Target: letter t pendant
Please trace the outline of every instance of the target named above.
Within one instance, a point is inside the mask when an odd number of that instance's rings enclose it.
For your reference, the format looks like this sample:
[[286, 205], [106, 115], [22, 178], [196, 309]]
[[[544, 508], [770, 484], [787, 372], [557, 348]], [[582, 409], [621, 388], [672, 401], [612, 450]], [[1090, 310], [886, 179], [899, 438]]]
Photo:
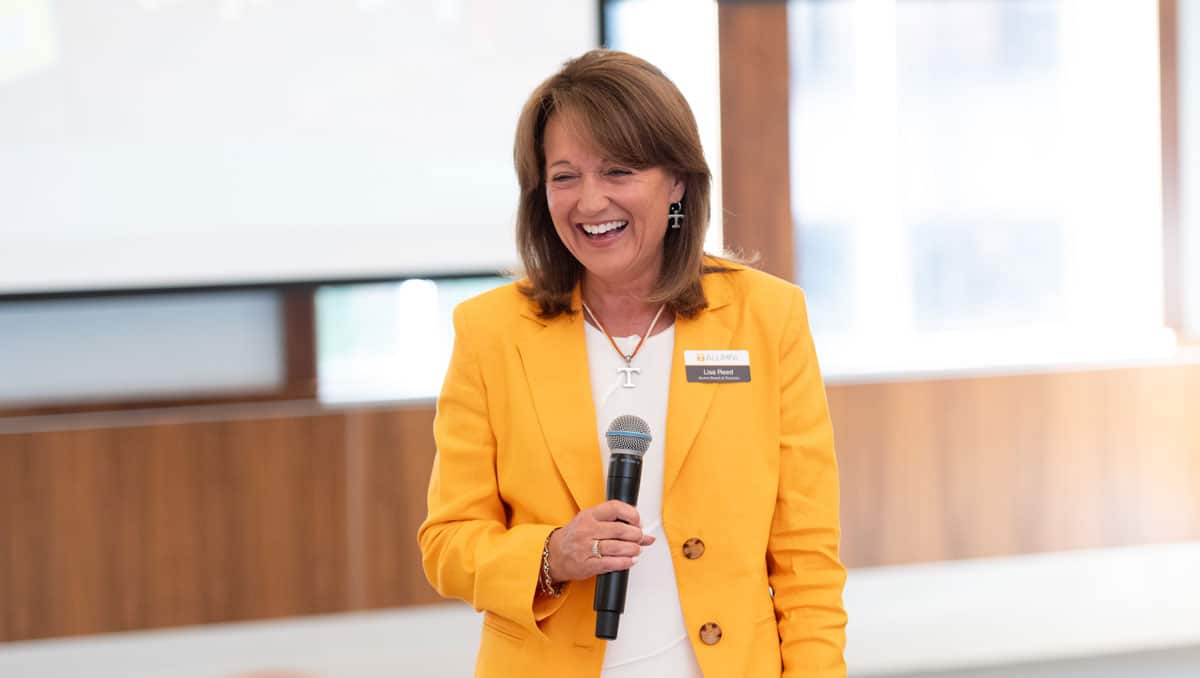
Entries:
[[636, 386], [632, 379], [632, 374], [640, 374], [641, 370], [637, 368], [628, 365], [624, 367], [617, 368], [617, 372], [624, 374], [625, 380], [621, 387], [625, 388], [635, 388]]

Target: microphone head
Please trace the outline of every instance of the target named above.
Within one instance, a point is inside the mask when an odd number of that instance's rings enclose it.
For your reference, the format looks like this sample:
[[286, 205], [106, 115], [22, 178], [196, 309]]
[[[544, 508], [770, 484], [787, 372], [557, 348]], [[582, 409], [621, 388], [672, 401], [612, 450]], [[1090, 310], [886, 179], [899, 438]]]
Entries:
[[649, 427], [645, 421], [639, 417], [632, 415], [620, 415], [611, 422], [605, 435], [610, 451], [614, 454], [630, 454], [640, 457], [644, 455], [648, 449], [652, 439]]

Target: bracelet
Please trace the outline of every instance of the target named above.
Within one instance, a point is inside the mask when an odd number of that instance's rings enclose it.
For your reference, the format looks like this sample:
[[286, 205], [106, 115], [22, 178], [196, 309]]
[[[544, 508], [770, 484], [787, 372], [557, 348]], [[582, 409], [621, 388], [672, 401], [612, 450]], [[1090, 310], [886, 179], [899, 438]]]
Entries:
[[549, 552], [550, 540], [552, 536], [559, 528], [554, 528], [547, 537], [543, 547], [541, 562], [541, 570], [538, 583], [538, 590], [541, 594], [555, 598], [560, 597], [567, 582], [554, 584], [550, 574], [549, 557]]

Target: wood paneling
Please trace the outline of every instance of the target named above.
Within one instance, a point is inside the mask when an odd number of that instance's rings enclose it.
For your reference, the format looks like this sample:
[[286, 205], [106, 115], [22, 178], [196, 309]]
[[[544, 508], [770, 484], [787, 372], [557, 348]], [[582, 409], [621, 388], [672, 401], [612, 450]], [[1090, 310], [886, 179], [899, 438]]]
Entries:
[[1180, 332], [1183, 328], [1183, 282], [1181, 238], [1182, 228], [1180, 206], [1181, 179], [1180, 174], [1180, 140], [1178, 62], [1178, 0], [1159, 0], [1160, 102], [1162, 156], [1163, 244], [1164, 308], [1166, 324]]
[[426, 514], [426, 495], [435, 452], [432, 436], [433, 407], [396, 410], [380, 410], [350, 414], [350, 423], [362, 452], [365, 482], [362, 486], [363, 528], [363, 568], [365, 585], [362, 607], [373, 608], [437, 602], [441, 599], [424, 578], [416, 533]]
[[336, 415], [304, 418], [33, 433], [0, 437], [0, 473], [5, 491], [0, 500], [0, 601], [0, 641], [346, 610], [344, 421]]
[[[0, 438], [0, 641], [85, 633], [419, 604], [439, 600], [423, 577], [415, 534], [425, 514], [425, 493], [433, 459], [432, 404], [326, 412], [247, 418], [232, 406], [223, 420], [180, 423], [178, 413], [118, 413], [129, 425], [85, 415], [78, 431], [60, 423]], [[854, 567], [1200, 539], [1200, 421], [1192, 411], [1200, 396], [1200, 365], [1071, 373], [832, 386], [828, 389], [841, 466], [844, 561]]]
[[1200, 424], [1191, 414], [1200, 391], [1200, 366], [1176, 366], [1091, 372], [829, 387], [829, 401], [835, 425], [842, 481], [843, 557], [853, 567], [1200, 539]]
[[789, 106], [787, 8], [784, 2], [757, 3], [719, 2], [720, 95], [724, 218], [724, 238], [727, 248], [758, 256], [757, 267], [786, 279], [794, 279], [788, 122]]
[[315, 300], [315, 287], [287, 288], [280, 292], [281, 298], [285, 364], [285, 383], [277, 399], [311, 399], [317, 397], [316, 307]]

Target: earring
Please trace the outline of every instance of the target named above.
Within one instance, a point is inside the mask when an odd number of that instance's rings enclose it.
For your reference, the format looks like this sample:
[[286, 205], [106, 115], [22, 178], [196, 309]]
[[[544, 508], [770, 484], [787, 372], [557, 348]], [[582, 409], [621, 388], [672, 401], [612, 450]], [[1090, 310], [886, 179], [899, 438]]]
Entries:
[[682, 200], [669, 204], [668, 217], [668, 224], [671, 229], [681, 229], [684, 219]]

